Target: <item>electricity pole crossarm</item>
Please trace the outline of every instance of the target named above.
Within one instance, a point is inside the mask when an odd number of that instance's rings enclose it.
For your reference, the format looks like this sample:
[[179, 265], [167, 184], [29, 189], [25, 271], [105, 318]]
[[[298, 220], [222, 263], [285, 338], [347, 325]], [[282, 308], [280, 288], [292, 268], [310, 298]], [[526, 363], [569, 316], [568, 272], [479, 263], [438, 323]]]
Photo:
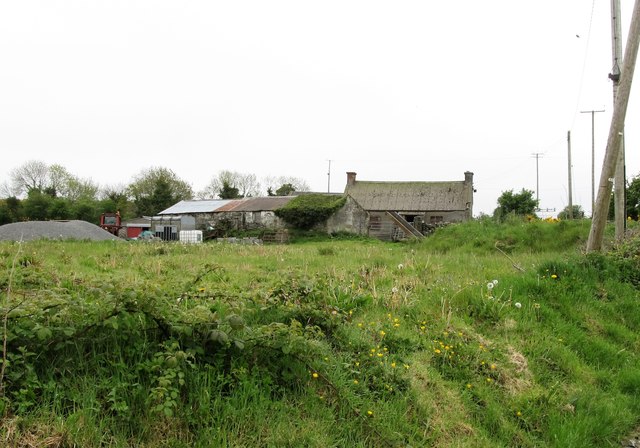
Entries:
[[640, 0], [635, 0], [634, 7], [623, 62], [619, 85], [614, 107], [613, 115], [608, 138], [604, 162], [599, 185], [596, 207], [593, 214], [592, 221], [587, 247], [587, 252], [600, 251], [602, 247], [612, 186], [610, 180], [614, 173], [621, 143], [627, 109], [640, 41]]

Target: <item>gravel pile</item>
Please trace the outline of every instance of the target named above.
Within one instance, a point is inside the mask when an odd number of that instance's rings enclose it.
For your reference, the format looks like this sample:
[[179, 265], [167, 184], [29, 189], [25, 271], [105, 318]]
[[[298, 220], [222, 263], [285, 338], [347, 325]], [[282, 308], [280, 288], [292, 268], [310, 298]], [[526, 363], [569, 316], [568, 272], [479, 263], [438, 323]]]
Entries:
[[41, 239], [61, 240], [67, 239], [99, 241], [106, 240], [115, 240], [120, 239], [98, 226], [85, 221], [77, 220], [69, 221], [32, 221], [12, 223], [0, 226], [0, 240], [19, 241], [27, 241]]

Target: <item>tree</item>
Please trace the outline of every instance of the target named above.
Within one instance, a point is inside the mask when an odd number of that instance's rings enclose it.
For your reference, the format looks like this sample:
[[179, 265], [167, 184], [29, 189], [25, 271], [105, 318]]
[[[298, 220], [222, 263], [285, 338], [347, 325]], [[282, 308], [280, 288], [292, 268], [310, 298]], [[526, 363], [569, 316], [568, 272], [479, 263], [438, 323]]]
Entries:
[[122, 185], [110, 185], [102, 188], [99, 193], [100, 200], [99, 202], [98, 209], [102, 212], [109, 212], [114, 213], [119, 211], [123, 219], [129, 219], [135, 216], [135, 206], [129, 199], [126, 186]]
[[514, 194], [513, 190], [505, 191], [498, 199], [498, 206], [494, 211], [494, 217], [500, 219], [504, 219], [507, 215], [512, 214], [519, 215], [517, 216], [535, 215], [535, 211], [538, 206], [538, 201], [533, 198], [533, 191], [527, 190], [523, 188], [520, 193]]
[[12, 196], [0, 201], [0, 225], [9, 223], [16, 222], [22, 219], [22, 205], [20, 200]]
[[36, 188], [32, 188], [29, 192], [27, 198], [23, 202], [24, 213], [28, 220], [35, 221], [41, 221], [49, 219], [49, 210], [53, 203], [54, 198]]
[[254, 174], [247, 174], [225, 170], [221, 170], [198, 195], [201, 198], [213, 198], [218, 197], [222, 199], [230, 199], [255, 196], [260, 195], [260, 184]]
[[562, 220], [570, 219], [570, 210], [573, 211], [571, 215], [572, 219], [582, 219], [585, 217], [585, 213], [580, 205], [573, 205], [571, 209], [568, 205], [558, 214], [558, 218]]
[[226, 180], [224, 180], [219, 192], [218, 197], [222, 199], [233, 199], [242, 198], [243, 196], [239, 194], [239, 189], [233, 186]]
[[285, 183], [287, 184], [284, 184], [279, 188], [275, 191], [275, 195], [278, 196], [288, 196], [295, 192], [296, 190], [294, 186], [290, 183]]
[[143, 171], [137, 175], [132, 183], [128, 186], [127, 191], [128, 195], [132, 198], [135, 205], [137, 214], [148, 216], [154, 215], [181, 200], [188, 200], [193, 198], [193, 191], [190, 185], [186, 182], [182, 180], [171, 170], [164, 168], [152, 168]]
[[284, 187], [283, 192], [287, 192], [287, 185], [290, 185], [294, 189], [290, 192], [296, 191], [297, 192], [306, 192], [310, 191], [310, 188], [306, 181], [300, 178], [289, 176], [280, 176], [276, 177], [271, 176], [264, 178], [263, 184], [267, 186], [266, 191], [268, 196], [274, 196], [287, 195], [291, 193], [282, 194], [278, 194], [278, 190]]
[[73, 175], [63, 166], [56, 164], [49, 166], [43, 162], [39, 161], [30, 161], [11, 171], [10, 178], [10, 186], [4, 187], [13, 195], [17, 196], [27, 194], [32, 190], [36, 190], [46, 194], [51, 197], [66, 198], [70, 200], [75, 201], [82, 199], [88, 199], [93, 200], [97, 197], [98, 187], [94, 182], [88, 179], [81, 179]]
[[627, 186], [626, 197], [626, 203], [627, 215], [633, 219], [637, 221], [640, 216], [640, 174], [632, 178], [632, 180], [628, 182]]
[[41, 192], [49, 186], [49, 167], [44, 162], [32, 160], [27, 162], [20, 166], [13, 169], [10, 173], [10, 188], [14, 196], [19, 196], [27, 193], [32, 190], [37, 190]]

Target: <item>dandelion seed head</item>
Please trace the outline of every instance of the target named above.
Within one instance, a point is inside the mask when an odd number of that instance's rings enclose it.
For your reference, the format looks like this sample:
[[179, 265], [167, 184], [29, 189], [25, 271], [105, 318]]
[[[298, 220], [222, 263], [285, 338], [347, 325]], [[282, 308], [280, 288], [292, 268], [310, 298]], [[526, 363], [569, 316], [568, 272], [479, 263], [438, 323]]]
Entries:
[[520, 307], [521, 309], [522, 305], [520, 302], [516, 302], [514, 305], [515, 307], [519, 309]]
[[489, 282], [488, 284], [487, 282], [487, 289], [491, 290], [492, 288], [493, 290], [494, 286], [493, 282]]

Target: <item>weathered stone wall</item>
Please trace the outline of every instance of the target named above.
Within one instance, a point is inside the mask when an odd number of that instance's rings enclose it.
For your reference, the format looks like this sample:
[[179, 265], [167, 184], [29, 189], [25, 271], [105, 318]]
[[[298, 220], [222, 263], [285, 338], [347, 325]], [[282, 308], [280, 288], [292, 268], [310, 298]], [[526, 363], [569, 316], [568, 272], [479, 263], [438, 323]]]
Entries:
[[369, 214], [358, 205], [351, 197], [347, 196], [346, 201], [344, 206], [330, 217], [323, 226], [323, 229], [329, 233], [345, 232], [363, 235], [368, 235]]

